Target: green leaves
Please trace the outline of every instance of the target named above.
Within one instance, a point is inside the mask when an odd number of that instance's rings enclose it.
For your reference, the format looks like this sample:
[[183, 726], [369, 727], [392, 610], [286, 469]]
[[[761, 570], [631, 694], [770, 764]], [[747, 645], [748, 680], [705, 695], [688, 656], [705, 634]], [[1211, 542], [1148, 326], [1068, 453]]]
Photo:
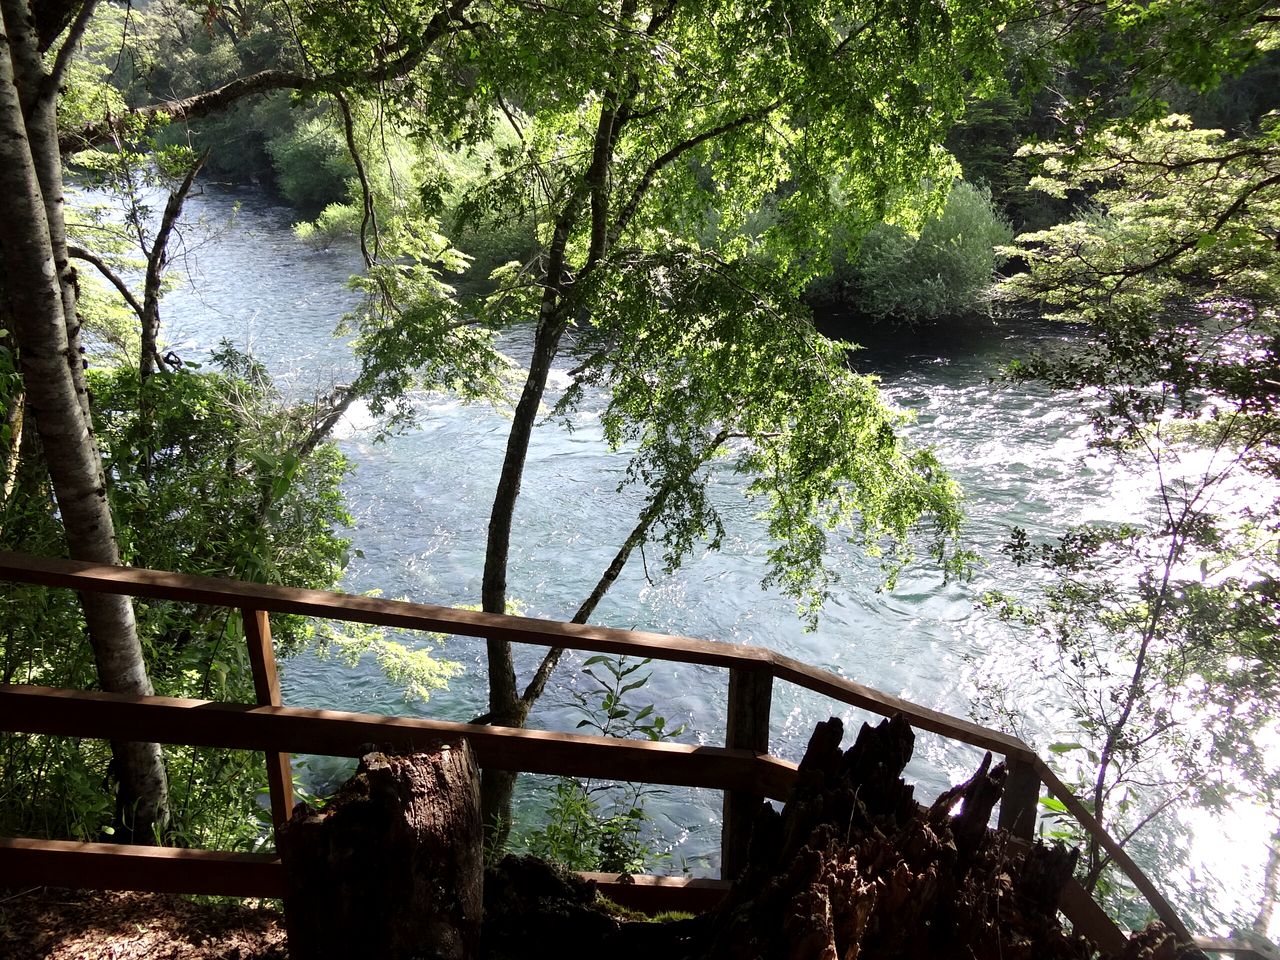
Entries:
[[593, 730], [604, 736], [643, 738], [659, 742], [679, 736], [685, 729], [684, 724], [668, 730], [665, 717], [656, 714], [653, 703], [637, 708], [628, 702], [627, 694], [645, 687], [651, 674], [636, 675], [652, 661], [645, 659], [633, 661], [628, 658], [597, 655], [584, 660], [581, 672], [593, 682], [594, 690], [574, 693], [579, 709], [584, 715], [575, 727]]
[[[824, 562], [831, 534], [851, 538], [881, 556], [889, 579], [910, 556], [909, 537], [916, 524], [927, 515], [935, 525], [935, 549], [948, 552], [959, 523], [958, 491], [929, 452], [909, 450], [895, 433], [905, 418], [882, 403], [872, 379], [853, 373], [847, 366], [844, 346], [818, 335], [806, 314], [772, 287], [749, 255], [731, 262], [693, 248], [674, 246], [664, 253], [630, 254], [615, 273], [589, 292], [594, 326], [581, 332], [575, 344], [581, 383], [605, 387], [609, 398], [601, 419], [609, 442], [636, 448], [625, 482], [669, 491], [658, 520], [664, 562], [673, 569], [701, 538], [717, 542], [723, 527], [708, 490], [718, 463], [746, 476], [746, 495], [760, 503], [772, 540], [769, 581], [797, 600], [803, 613], [812, 620], [831, 581]], [[562, 405], [572, 405], [580, 394], [571, 392]]]

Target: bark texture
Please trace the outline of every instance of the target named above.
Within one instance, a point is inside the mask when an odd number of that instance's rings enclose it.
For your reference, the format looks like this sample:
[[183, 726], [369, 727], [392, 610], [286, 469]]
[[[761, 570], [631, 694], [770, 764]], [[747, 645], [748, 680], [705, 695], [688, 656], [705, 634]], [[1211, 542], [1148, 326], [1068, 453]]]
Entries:
[[288, 884], [285, 905], [291, 957], [297, 960], [348, 960], [353, 957], [375, 957], [387, 960], [426, 958], [465, 960], [477, 956], [482, 916], [483, 857], [477, 770], [468, 743], [461, 741], [436, 752], [399, 756], [370, 753], [361, 760], [357, 773], [320, 812], [300, 807], [278, 838]]
[[[61, 163], [56, 134], [57, 75], [46, 72], [37, 52], [36, 21], [26, 0], [0, 0], [4, 31], [0, 32], [0, 272], [26, 392], [26, 409], [38, 432], [72, 559], [115, 565], [120, 561], [100, 457], [93, 436], [80, 352], [75, 277], [68, 258], [63, 213]], [[153, 693], [138, 640], [132, 606], [128, 598], [86, 593], [83, 603], [101, 688], [110, 692], [146, 695]], [[149, 841], [167, 821], [167, 780], [159, 747], [155, 744], [119, 743], [112, 745], [119, 785], [117, 839]]]
[[1004, 785], [1004, 766], [991, 767], [989, 754], [970, 781], [946, 793], [925, 810], [900, 776], [913, 751], [914, 735], [905, 720], [898, 716], [875, 727], [864, 724], [852, 748], [840, 750], [843, 727], [837, 718], [819, 724], [811, 738], [793, 795], [780, 814], [762, 805], [743, 874], [716, 919], [705, 956], [712, 958], [915, 958], [1083, 960], [1093, 955], [1087, 943], [1063, 932], [1056, 915], [1058, 897], [1074, 866], [1077, 854], [1062, 847], [1020, 846], [986, 826]]
[[[1077, 850], [1027, 843], [988, 826], [1006, 775], [987, 755], [973, 777], [923, 808], [900, 775], [913, 752], [914, 734], [900, 715], [875, 727], [864, 725], [852, 747], [842, 751], [843, 726], [835, 719], [819, 724], [810, 740], [793, 793], [781, 813], [762, 803], [746, 866], [721, 905], [705, 915], [657, 923], [620, 918], [599, 901], [593, 884], [537, 858], [508, 856], [483, 874], [484, 921], [477, 955], [488, 960], [550, 956], [598, 960], [934, 960], [1204, 960], [1204, 955], [1157, 924], [1132, 936], [1117, 955], [1100, 955], [1087, 941], [1064, 930], [1057, 914], [1061, 894], [1078, 860]], [[324, 816], [354, 817], [358, 828], [304, 844], [309, 860], [297, 861], [282, 841], [291, 885], [302, 874], [315, 901], [296, 912], [297, 886], [288, 902], [292, 956], [308, 960], [313, 956], [456, 956], [440, 950], [441, 934], [418, 934], [417, 953], [398, 953], [380, 937], [407, 927], [399, 915], [386, 915], [383, 901], [394, 897], [420, 924], [438, 907], [408, 903], [402, 891], [420, 887], [419, 875], [438, 876], [440, 886], [471, 890], [470, 881], [454, 882], [454, 857], [478, 859], [479, 815], [454, 833], [461, 851], [433, 845], [431, 857], [414, 858], [416, 838], [403, 838], [396, 809], [418, 809], [425, 791], [461, 790], [465, 807], [476, 810], [474, 778], [391, 779], [392, 786], [375, 787], [368, 758]], [[297, 953], [293, 930], [301, 922], [327, 940], [329, 953]], [[370, 829], [366, 814], [353, 815], [347, 797], [383, 813]], [[411, 771], [418, 758], [390, 761], [375, 754], [381, 776], [392, 761]], [[355, 871], [333, 874], [332, 864], [359, 863]], [[333, 929], [338, 918], [352, 929]], [[431, 802], [446, 810], [447, 797]]]

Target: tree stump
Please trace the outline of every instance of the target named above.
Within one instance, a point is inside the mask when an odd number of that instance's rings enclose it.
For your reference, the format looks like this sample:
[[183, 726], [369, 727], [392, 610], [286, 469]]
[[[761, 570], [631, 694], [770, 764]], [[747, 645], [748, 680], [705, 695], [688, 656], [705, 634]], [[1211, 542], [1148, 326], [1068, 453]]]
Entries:
[[1060, 847], [1012, 844], [1007, 834], [986, 829], [1006, 773], [987, 756], [974, 776], [923, 809], [900, 776], [913, 752], [914, 734], [901, 715], [873, 727], [864, 724], [852, 748], [840, 750], [844, 726], [835, 718], [817, 726], [801, 763], [794, 792], [781, 813], [762, 805], [749, 849], [746, 868], [726, 903], [717, 911], [700, 956], [712, 960], [745, 957], [784, 960], [1087, 960], [1093, 952], [1083, 939], [1066, 934], [1057, 920], [1057, 900], [1077, 854]]
[[361, 759], [356, 775], [344, 784], [321, 811], [298, 807], [278, 840], [286, 875], [285, 914], [292, 960], [350, 960], [361, 956], [388, 960], [469, 960], [477, 955], [483, 908], [483, 856], [477, 768], [466, 740], [460, 740], [435, 752], [398, 756], [372, 752]]

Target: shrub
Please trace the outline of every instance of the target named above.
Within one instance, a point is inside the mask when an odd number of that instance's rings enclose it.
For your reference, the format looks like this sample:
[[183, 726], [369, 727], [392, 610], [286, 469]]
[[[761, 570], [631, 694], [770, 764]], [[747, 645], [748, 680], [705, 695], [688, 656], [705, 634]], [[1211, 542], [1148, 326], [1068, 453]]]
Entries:
[[870, 229], [849, 269], [853, 305], [861, 311], [876, 317], [916, 322], [979, 312], [986, 308], [986, 291], [1000, 262], [996, 247], [1011, 242], [1012, 230], [994, 209], [988, 190], [962, 181], [955, 183], [940, 214], [925, 222], [918, 237], [893, 224], [880, 224]]
[[266, 148], [272, 158], [280, 192], [291, 205], [300, 210], [310, 212], [320, 211], [330, 204], [343, 200], [348, 194], [348, 180], [356, 175], [340, 127], [331, 117], [316, 116], [267, 141]]

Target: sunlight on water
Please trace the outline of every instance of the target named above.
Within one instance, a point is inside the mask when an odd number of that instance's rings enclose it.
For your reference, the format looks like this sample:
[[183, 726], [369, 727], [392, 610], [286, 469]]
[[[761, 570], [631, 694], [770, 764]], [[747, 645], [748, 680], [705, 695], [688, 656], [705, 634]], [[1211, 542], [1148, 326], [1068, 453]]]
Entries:
[[[841, 545], [836, 551], [841, 580], [815, 633], [805, 633], [786, 598], [758, 587], [765, 568], [763, 534], [738, 478], [722, 472], [711, 490], [728, 530], [720, 553], [698, 552], [675, 574], [666, 574], [653, 550], [630, 563], [594, 618], [609, 625], [764, 645], [933, 708], [966, 716], [976, 693], [977, 671], [1015, 682], [1028, 725], [1046, 743], [1070, 734], [1069, 719], [1037, 678], [1017, 674], [1017, 660], [997, 653], [1025, 639], [975, 607], [975, 597], [1004, 578], [1024, 576], [994, 554], [1014, 525], [1048, 535], [1071, 521], [1132, 519], [1146, 508], [1147, 483], [1090, 449], [1085, 411], [1076, 400], [1024, 387], [999, 389], [990, 383], [1004, 362], [1057, 332], [1038, 326], [1004, 329], [884, 355], [860, 354], [857, 363], [880, 374], [889, 399], [918, 415], [908, 431], [914, 442], [933, 445], [968, 493], [968, 541], [992, 556], [973, 584], [948, 583], [925, 565], [907, 572], [893, 593], [881, 592], [876, 563]], [[344, 589], [444, 604], [477, 602], [488, 509], [510, 419], [491, 409], [430, 395], [421, 399], [419, 427], [380, 444], [368, 407], [353, 406], [334, 436], [355, 467], [345, 486], [357, 524], [351, 538], [364, 557], [353, 561]], [[233, 227], [187, 262], [189, 277], [163, 303], [170, 347], [192, 360], [223, 337], [255, 351], [294, 397], [340, 382], [350, 373], [351, 359], [327, 333], [354, 301], [344, 279], [359, 263], [351, 250], [311, 251], [292, 240], [289, 213], [247, 192], [206, 194], [192, 202], [196, 212], [219, 224], [243, 201]], [[541, 425], [533, 441], [513, 538], [510, 589], [529, 616], [570, 617], [633, 523], [642, 494], [615, 490], [624, 477], [625, 456], [604, 450], [597, 414], [600, 398], [588, 396], [570, 431], [555, 422]], [[468, 720], [486, 709], [481, 644], [454, 639], [443, 652], [470, 669], [429, 704], [407, 704], [371, 665], [353, 670], [307, 655], [288, 663], [283, 675], [288, 703]], [[1266, 824], [1251, 814], [1219, 820], [1199, 814], [1188, 820], [1197, 869], [1234, 878], [1222, 900], [1247, 913], [1259, 887]], [[709, 668], [657, 664], [643, 693], [690, 742], [722, 743], [727, 678]], [[719, 839], [719, 795], [712, 791], [671, 789], [651, 800], [673, 871], [715, 872]], [[835, 713], [854, 725], [868, 718], [843, 705], [779, 684], [773, 706], [774, 753], [797, 759], [815, 722]], [[923, 734], [909, 772], [926, 798], [971, 774], [981, 753]], [[572, 730], [579, 717], [573, 693], [582, 690], [581, 657], [570, 654], [532, 723]], [[344, 763], [312, 757], [306, 770], [315, 790], [346, 776]], [[534, 816], [547, 780], [528, 777], [518, 812]], [[519, 360], [529, 351], [519, 332], [504, 340], [502, 349]], [[551, 401], [570, 384], [564, 369], [553, 373]], [[537, 651], [518, 651], [521, 674], [533, 669]]]

